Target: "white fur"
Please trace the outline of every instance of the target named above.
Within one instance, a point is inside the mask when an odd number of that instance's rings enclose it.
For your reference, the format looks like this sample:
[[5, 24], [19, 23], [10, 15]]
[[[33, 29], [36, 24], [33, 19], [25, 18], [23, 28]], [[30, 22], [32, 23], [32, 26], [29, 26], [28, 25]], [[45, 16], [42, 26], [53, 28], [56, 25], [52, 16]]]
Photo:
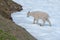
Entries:
[[51, 24], [49, 20], [49, 16], [46, 12], [36, 11], [30, 12], [30, 10], [27, 14], [27, 16], [31, 16], [34, 17], [34, 22], [33, 20], [34, 25], [36, 20], [37, 22], [36, 23], [38, 23], [39, 18], [40, 19], [44, 20], [43, 21], [43, 24], [41, 25], [44, 25], [46, 21], [49, 22], [50, 27], [51, 25]]

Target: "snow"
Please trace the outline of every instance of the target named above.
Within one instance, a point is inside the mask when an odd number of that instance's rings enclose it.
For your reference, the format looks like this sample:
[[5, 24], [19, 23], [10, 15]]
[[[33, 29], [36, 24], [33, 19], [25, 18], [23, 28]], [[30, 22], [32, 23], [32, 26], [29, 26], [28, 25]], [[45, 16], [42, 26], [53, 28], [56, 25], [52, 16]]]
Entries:
[[[16, 24], [22, 26], [24, 28], [32, 35], [38, 40], [60, 40], [60, 0], [12, 0], [16, 2], [17, 2], [17, 3], [22, 5], [23, 6], [23, 10], [20, 12], [16, 12], [12, 14], [13, 20]], [[46, 23], [45, 26], [41, 26], [39, 25], [41, 21], [42, 22], [43, 21], [39, 20], [39, 24], [35, 24], [31, 23], [33, 22], [33, 17], [27, 17], [27, 12], [30, 11], [37, 11], [35, 10], [46, 12], [50, 15], [50, 20], [52, 24], [51, 28], [46, 21]]]

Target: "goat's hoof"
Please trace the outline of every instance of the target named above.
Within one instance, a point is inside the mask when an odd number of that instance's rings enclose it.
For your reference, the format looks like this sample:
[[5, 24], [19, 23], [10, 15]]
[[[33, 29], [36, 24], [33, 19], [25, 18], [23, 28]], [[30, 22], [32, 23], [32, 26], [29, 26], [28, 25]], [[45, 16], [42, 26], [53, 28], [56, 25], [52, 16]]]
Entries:
[[41, 23], [40, 26], [43, 26]]

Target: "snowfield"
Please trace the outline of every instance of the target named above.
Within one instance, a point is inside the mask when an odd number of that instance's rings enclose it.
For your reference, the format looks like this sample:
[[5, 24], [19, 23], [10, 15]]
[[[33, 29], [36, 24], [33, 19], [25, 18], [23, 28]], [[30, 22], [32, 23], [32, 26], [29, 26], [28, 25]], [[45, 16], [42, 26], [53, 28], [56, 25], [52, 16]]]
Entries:
[[[60, 40], [60, 0], [12, 0], [22, 5], [23, 6], [23, 10], [20, 12], [16, 12], [12, 14], [13, 20], [16, 24], [22, 26], [24, 28], [32, 35], [38, 40]], [[31, 17], [27, 17], [27, 12], [30, 11], [38, 11], [36, 10], [46, 12], [50, 15], [50, 19], [52, 26], [49, 26], [47, 22], [46, 22], [45, 26], [40, 26], [40, 23], [42, 23], [42, 20], [39, 20], [39, 24], [32, 24], [33, 20], [33, 17], [29, 16]]]

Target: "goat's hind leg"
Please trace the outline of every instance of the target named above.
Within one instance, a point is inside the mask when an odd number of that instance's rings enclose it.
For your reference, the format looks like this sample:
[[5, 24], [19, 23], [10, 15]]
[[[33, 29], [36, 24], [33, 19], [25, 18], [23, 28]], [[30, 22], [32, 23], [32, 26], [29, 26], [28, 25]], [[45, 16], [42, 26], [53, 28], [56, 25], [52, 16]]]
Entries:
[[50, 26], [51, 26], [51, 23], [49, 19], [47, 19], [47, 23], [48, 21]]
[[42, 26], [46, 25], [45, 24], [45, 20], [43, 20], [43, 22]]
[[36, 24], [38, 24], [38, 18], [36, 21]]
[[43, 22], [44, 23], [40, 24], [40, 26], [44, 26], [45, 22], [44, 18], [43, 20], [42, 18]]

